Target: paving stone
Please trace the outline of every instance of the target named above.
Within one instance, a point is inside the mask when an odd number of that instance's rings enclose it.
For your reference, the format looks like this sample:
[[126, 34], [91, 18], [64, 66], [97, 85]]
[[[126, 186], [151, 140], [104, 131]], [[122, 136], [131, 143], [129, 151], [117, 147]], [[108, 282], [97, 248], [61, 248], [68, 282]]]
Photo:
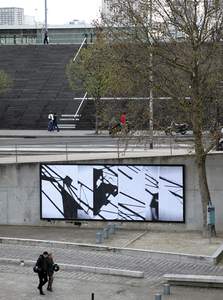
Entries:
[[[146, 280], [152, 280], [155, 278], [153, 277], [160, 278], [166, 273], [193, 274], [223, 275], [223, 266], [212, 266], [205, 264], [196, 264], [189, 262], [175, 262], [162, 257], [158, 258], [143, 258], [137, 253], [133, 253], [130, 255], [126, 255], [123, 253], [112, 252], [96, 251], [91, 249], [89, 250], [75, 250], [56, 248], [51, 248], [47, 251], [53, 252], [55, 261], [60, 264], [84, 265], [84, 266], [108, 268], [120, 269], [138, 271], [144, 272]], [[40, 253], [47, 249], [46, 248], [35, 246], [29, 246], [0, 244], [0, 257], [7, 258], [29, 260], [36, 260]]]
[[[47, 297], [54, 299], [63, 299], [90, 300], [91, 292], [95, 290], [95, 300], [132, 300], [154, 300], [154, 294], [162, 289], [161, 284], [163, 274], [170, 273], [200, 275], [223, 275], [223, 265], [214, 266], [204, 262], [191, 263], [186, 257], [184, 261], [176, 261], [161, 254], [153, 257], [146, 253], [142, 253], [138, 251], [110, 251], [103, 249], [78, 247], [74, 249], [68, 248], [46, 247], [39, 245], [6, 244], [0, 243], [0, 258], [5, 258], [21, 260], [22, 258], [25, 262], [24, 268], [18, 264], [7, 264], [0, 260], [1, 275], [0, 280], [0, 300], [7, 299], [12, 300], [17, 299], [21, 300], [40, 299], [36, 289], [37, 277], [30, 266], [26, 266], [27, 260], [35, 261], [40, 254], [45, 250], [53, 252], [55, 261], [59, 264], [68, 264], [102, 268], [109, 268], [139, 271], [144, 272], [145, 278], [130, 278], [119, 276], [104, 275], [95, 273], [81, 272], [72, 269], [60, 270], [55, 276], [55, 292], [53, 296], [48, 294]], [[171, 288], [171, 299], [192, 300], [218, 300], [220, 296], [219, 291], [214, 289], [211, 290], [188, 288], [189, 289]], [[42, 237], [49, 235], [55, 240], [58, 233], [56, 229], [50, 231], [45, 228], [37, 234]], [[132, 238], [132, 234], [130, 231], [129, 235], [122, 235], [122, 242], [126, 242]], [[18, 228], [17, 235], [22, 232], [22, 228]], [[90, 237], [89, 231], [86, 231], [86, 237]], [[28, 230], [30, 235], [33, 233], [30, 227]], [[68, 231], [71, 237], [74, 232]], [[66, 229], [62, 229], [61, 232], [66, 232]], [[0, 227], [0, 232], [3, 232], [2, 227]], [[169, 298], [162, 297], [165, 300]]]

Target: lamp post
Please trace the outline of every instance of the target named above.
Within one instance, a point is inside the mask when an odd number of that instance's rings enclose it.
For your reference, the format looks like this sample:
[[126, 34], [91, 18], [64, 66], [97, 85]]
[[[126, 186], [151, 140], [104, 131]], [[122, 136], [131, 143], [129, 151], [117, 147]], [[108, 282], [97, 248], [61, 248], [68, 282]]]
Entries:
[[43, 42], [44, 44], [48, 44], [49, 42], [48, 31], [47, 16], [47, 0], [45, 0], [45, 18], [44, 33], [44, 38]]
[[45, 0], [45, 31], [46, 33], [48, 29], [47, 18], [47, 0]]
[[[150, 85], [149, 106], [150, 117], [149, 126], [150, 144], [150, 149], [153, 149], [153, 69], [152, 71], [153, 63], [152, 45], [152, 40], [151, 38], [150, 44], [151, 52], [150, 50], [149, 64], [150, 70], [149, 74]], [[150, 31], [152, 31], [152, 0], [150, 0], [149, 15], [149, 21]]]

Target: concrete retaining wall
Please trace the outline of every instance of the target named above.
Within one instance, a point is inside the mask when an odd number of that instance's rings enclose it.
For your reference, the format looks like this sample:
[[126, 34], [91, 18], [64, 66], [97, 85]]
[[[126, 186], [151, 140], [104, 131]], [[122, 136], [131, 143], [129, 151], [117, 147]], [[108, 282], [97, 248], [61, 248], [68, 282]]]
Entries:
[[[48, 224], [48, 222], [40, 220], [40, 175], [38, 163], [30, 163], [28, 164], [0, 165], [0, 224], [16, 225], [14, 224], [39, 225]], [[197, 230], [201, 229], [202, 220], [200, 195], [198, 189], [198, 181], [193, 155], [178, 156], [122, 159], [116, 160], [87, 161], [90, 163], [101, 163], [140, 164], [185, 164], [185, 181], [186, 187], [185, 191], [186, 197], [186, 224], [181, 224], [143, 223], [125, 223], [123, 226], [131, 228], [138, 228], [143, 229], [151, 227], [166, 229], [171, 228], [176, 229], [188, 229]], [[223, 163], [222, 154], [216, 153], [208, 156], [207, 163], [207, 171], [208, 179], [212, 201], [216, 208], [216, 229], [222, 232], [223, 228]], [[93, 224], [92, 222], [84, 223], [87, 226], [97, 226], [96, 222]], [[69, 225], [64, 222], [54, 222], [62, 226]]]

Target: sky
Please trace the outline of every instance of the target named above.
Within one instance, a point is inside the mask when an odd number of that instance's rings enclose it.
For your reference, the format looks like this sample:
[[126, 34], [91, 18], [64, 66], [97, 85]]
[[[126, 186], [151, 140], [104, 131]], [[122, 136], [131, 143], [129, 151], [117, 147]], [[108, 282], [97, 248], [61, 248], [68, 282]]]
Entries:
[[[91, 23], [91, 22], [99, 17], [99, 11], [101, 8], [101, 0], [47, 0], [48, 14], [48, 24], [54, 25], [66, 24], [75, 19], [83, 20], [87, 23]], [[45, 15], [44, 10], [45, 4], [45, 0], [0, 0], [0, 7], [19, 7], [24, 8], [24, 14], [27, 15], [34, 16], [36, 20], [40, 22], [44, 22]]]

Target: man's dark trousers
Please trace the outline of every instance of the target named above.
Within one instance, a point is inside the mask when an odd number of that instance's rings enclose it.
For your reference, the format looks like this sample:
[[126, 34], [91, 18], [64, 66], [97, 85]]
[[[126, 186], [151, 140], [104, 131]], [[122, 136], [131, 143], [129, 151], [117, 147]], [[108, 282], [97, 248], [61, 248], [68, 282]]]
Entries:
[[42, 288], [47, 281], [48, 281], [47, 276], [47, 272], [40, 272], [38, 273], [39, 279], [39, 283], [38, 290], [39, 288], [40, 292], [44, 292], [42, 290]]

